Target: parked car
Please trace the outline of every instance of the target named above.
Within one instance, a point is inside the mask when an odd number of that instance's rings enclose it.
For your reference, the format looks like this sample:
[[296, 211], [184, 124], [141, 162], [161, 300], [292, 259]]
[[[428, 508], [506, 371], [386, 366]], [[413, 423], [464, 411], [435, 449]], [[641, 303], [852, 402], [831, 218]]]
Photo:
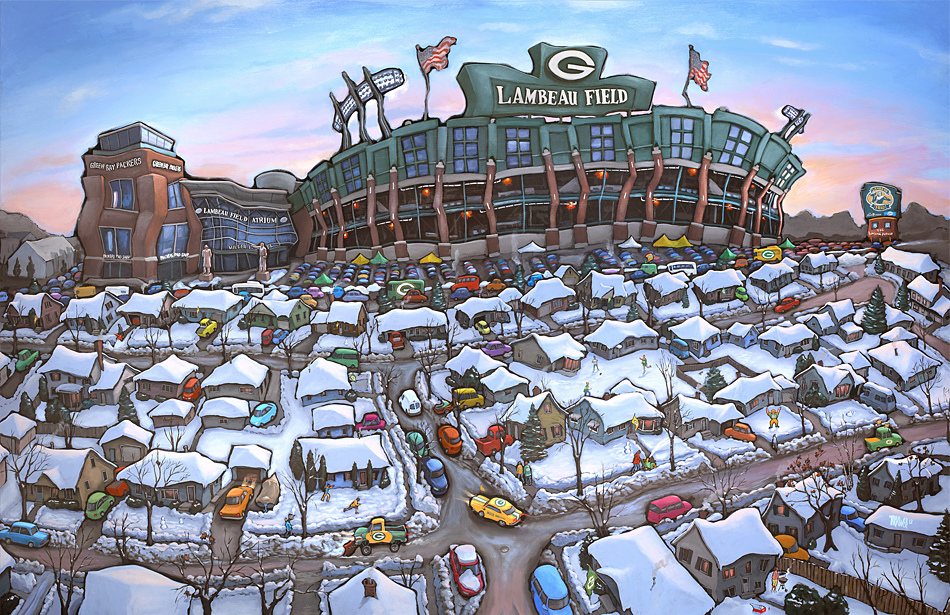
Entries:
[[404, 304], [409, 304], [424, 303], [428, 302], [428, 297], [421, 291], [417, 289], [410, 289], [402, 298]]
[[783, 552], [782, 557], [806, 561], [810, 559], [809, 553], [804, 549], [799, 548], [796, 540], [793, 536], [782, 534], [775, 536], [776, 541], [782, 546]]
[[485, 320], [479, 320], [474, 323], [474, 325], [477, 331], [482, 335], [487, 335], [491, 333], [491, 329]]
[[359, 355], [356, 350], [349, 348], [335, 348], [327, 358], [328, 361], [334, 362], [345, 366], [351, 371], [359, 371]]
[[440, 445], [444, 452], [451, 456], [458, 455], [461, 451], [461, 437], [458, 429], [451, 425], [443, 425], [438, 428], [437, 433]]
[[506, 284], [499, 279], [498, 278], [494, 278], [485, 286], [485, 290], [491, 293], [498, 293], [502, 291], [507, 287]]
[[39, 357], [39, 351], [34, 349], [21, 349], [16, 356], [15, 370], [20, 372], [28, 370]]
[[342, 297], [342, 301], [354, 301], [365, 302], [369, 300], [368, 296], [362, 292], [356, 289], [351, 289], [345, 293]]
[[452, 390], [453, 402], [460, 407], [464, 409], [484, 405], [484, 396], [476, 392], [475, 389], [469, 388], [461, 388]]
[[284, 339], [288, 337], [289, 331], [282, 329], [275, 329], [271, 337], [271, 340], [274, 345], [280, 344]]
[[535, 608], [539, 615], [572, 615], [573, 612], [571, 608], [567, 587], [561, 578], [556, 567], [546, 563], [536, 568], [531, 576], [530, 587]]
[[401, 332], [395, 331], [389, 333], [388, 340], [391, 345], [393, 350], [400, 350], [405, 348], [405, 340]]
[[469, 501], [469, 506], [480, 518], [496, 522], [503, 527], [508, 527], [516, 525], [523, 522], [524, 518], [524, 513], [517, 508], [510, 502], [503, 498], [497, 497], [490, 497], [480, 494], [471, 497]]
[[438, 458], [429, 456], [425, 461], [423, 465], [423, 476], [430, 487], [433, 496], [440, 497], [446, 495], [448, 491], [448, 483], [443, 462]]
[[846, 523], [847, 525], [860, 532], [864, 532], [866, 528], [865, 520], [859, 516], [855, 508], [846, 505], [841, 507], [840, 512], [840, 520]]
[[745, 287], [740, 286], [735, 289], [735, 296], [737, 300], [744, 301], [748, 301], [749, 297], [748, 293]]
[[261, 337], [262, 345], [268, 345], [272, 343], [272, 339], [274, 330], [268, 328], [263, 331]]
[[199, 323], [197, 331], [198, 336], [204, 338], [211, 336], [217, 331], [218, 326], [217, 322], [208, 318], [204, 318]]
[[225, 499], [225, 503], [218, 514], [224, 519], [243, 519], [246, 514], [246, 510], [253, 492], [253, 487], [248, 484], [243, 484], [228, 491]]
[[463, 597], [470, 598], [478, 594], [484, 589], [485, 585], [481, 559], [472, 545], [459, 545], [451, 548], [449, 559], [453, 577], [460, 593]]
[[449, 297], [454, 300], [464, 300], [472, 297], [472, 292], [468, 288], [464, 287], [454, 288]]
[[796, 298], [792, 297], [788, 297], [783, 299], [775, 306], [774, 311], [778, 313], [783, 313], [793, 309], [800, 305], [800, 300]]
[[502, 356], [512, 350], [511, 346], [499, 341], [489, 341], [482, 349], [483, 352], [492, 357]]
[[186, 383], [181, 396], [184, 401], [191, 401], [193, 402], [197, 400], [201, 393], [201, 388], [199, 380], [196, 378], [191, 378]]
[[[118, 499], [129, 494], [130, 488], [125, 480], [115, 480], [106, 487], [106, 493], [113, 496]], [[115, 473], [118, 474], [123, 468], [117, 468]]]
[[255, 427], [261, 427], [265, 426], [274, 420], [277, 414], [277, 405], [273, 402], [261, 402], [254, 407], [250, 416], [250, 424]]
[[690, 503], [675, 495], [670, 495], [652, 501], [648, 506], [646, 518], [648, 522], [655, 524], [659, 523], [665, 519], [675, 519], [684, 515], [690, 511], [692, 507]]
[[92, 520], [98, 520], [104, 517], [108, 511], [112, 508], [116, 501], [115, 497], [105, 492], [93, 492], [87, 500], [85, 512], [86, 517]]
[[404, 390], [398, 399], [401, 409], [409, 416], [415, 416], [421, 414], [421, 403], [415, 391], [411, 389]]
[[756, 439], [756, 435], [751, 430], [750, 426], [744, 423], [736, 422], [733, 427], [726, 428], [723, 433], [725, 435], [735, 439], [748, 442], [752, 442]]
[[7, 545], [14, 544], [26, 546], [30, 548], [34, 548], [46, 546], [49, 542], [49, 533], [40, 530], [36, 524], [28, 522], [19, 521], [13, 523], [9, 529], [0, 531], [0, 539]]
[[424, 434], [418, 431], [409, 431], [405, 437], [410, 449], [414, 455], [420, 458], [428, 457], [429, 453]]

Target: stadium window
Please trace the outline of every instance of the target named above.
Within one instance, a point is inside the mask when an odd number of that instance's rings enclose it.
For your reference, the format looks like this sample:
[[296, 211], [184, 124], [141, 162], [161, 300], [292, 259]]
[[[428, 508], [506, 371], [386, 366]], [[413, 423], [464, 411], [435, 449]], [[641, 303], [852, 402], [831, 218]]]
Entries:
[[530, 130], [527, 128], [506, 128], [506, 166], [510, 168], [531, 166], [532, 162], [530, 135]]
[[341, 166], [343, 170], [344, 181], [348, 194], [363, 188], [360, 165], [359, 156], [358, 154], [347, 159], [343, 160]]
[[104, 255], [115, 256], [131, 256], [131, 229], [125, 228], [100, 227], [100, 233]]
[[325, 170], [317, 174], [315, 181], [315, 186], [318, 199], [320, 203], [325, 203], [331, 200], [330, 190], [328, 182], [328, 175], [326, 170]]
[[730, 126], [729, 135], [719, 159], [719, 163], [730, 164], [734, 166], [741, 166], [750, 148], [752, 136], [751, 132], [733, 124]]
[[130, 210], [134, 209], [134, 202], [133, 183], [131, 179], [110, 180], [110, 185], [112, 192], [112, 208]]
[[403, 155], [406, 171], [406, 175], [410, 178], [429, 175], [429, 167], [426, 148], [426, 133], [419, 133], [414, 135], [402, 138], [402, 143]]
[[675, 158], [692, 159], [693, 137], [694, 120], [690, 118], [671, 117], [671, 157]]
[[780, 174], [778, 179], [776, 182], [777, 187], [781, 189], [785, 188], [788, 182], [791, 178], [795, 171], [795, 167], [790, 163], [786, 163], [785, 167]]
[[611, 161], [615, 160], [613, 129], [613, 124], [608, 124], [604, 125], [590, 125], [591, 147], [591, 158], [592, 162], [607, 161]]
[[461, 173], [466, 172], [473, 173], [477, 173], [479, 169], [478, 142], [479, 132], [479, 128], [475, 127], [459, 127], [453, 129], [453, 143], [454, 173]]
[[176, 182], [167, 186], [168, 205], [168, 210], [175, 209], [184, 207], [181, 191], [180, 183]]

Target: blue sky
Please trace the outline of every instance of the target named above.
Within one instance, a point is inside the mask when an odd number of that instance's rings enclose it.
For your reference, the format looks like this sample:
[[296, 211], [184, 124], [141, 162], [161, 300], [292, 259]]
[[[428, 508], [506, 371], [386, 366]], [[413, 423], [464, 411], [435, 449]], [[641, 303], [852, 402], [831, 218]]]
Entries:
[[710, 63], [709, 92], [691, 86], [691, 100], [711, 111], [720, 106], [751, 116], [776, 131], [784, 124], [778, 112], [785, 103], [805, 108], [813, 114], [805, 133], [792, 141], [808, 172], [783, 202], [790, 214], [806, 208], [826, 215], [846, 208], [858, 215], [858, 189], [865, 180], [881, 180], [903, 186], [905, 203], [915, 200], [946, 216], [950, 202], [950, 2], [836, 2], [716, 3], [711, 2], [335, 3], [273, 2], [266, 0], [203, 0], [196, 2], [18, 2], [0, 0], [0, 208], [27, 213], [48, 230], [71, 233], [82, 201], [81, 158], [100, 132], [134, 121], [145, 121], [177, 140], [177, 150], [193, 176], [226, 176], [247, 184], [262, 170], [284, 167], [300, 176], [339, 147], [339, 136], [329, 128], [332, 112], [327, 92], [346, 93], [340, 71], [356, 77], [364, 64], [374, 70], [395, 65], [407, 72], [408, 84], [387, 96], [386, 113], [393, 125], [421, 116], [424, 88], [413, 46], [436, 44], [445, 34], [457, 37], [447, 71], [432, 74], [431, 114], [444, 118], [461, 112], [465, 103], [454, 77], [464, 61], [503, 62], [527, 71], [531, 66], [526, 50], [537, 42], [599, 45], [609, 50], [605, 74], [630, 73], [658, 82], [654, 103], [680, 105], [689, 43]]

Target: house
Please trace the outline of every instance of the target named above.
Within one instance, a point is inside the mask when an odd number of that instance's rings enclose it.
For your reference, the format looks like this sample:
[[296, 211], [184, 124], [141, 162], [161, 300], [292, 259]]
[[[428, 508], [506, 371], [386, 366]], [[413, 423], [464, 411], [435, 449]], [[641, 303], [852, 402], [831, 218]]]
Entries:
[[550, 372], [556, 371], [575, 373], [580, 369], [581, 361], [586, 354], [586, 349], [567, 333], [551, 336], [541, 336], [532, 332], [526, 337], [511, 343], [514, 360], [538, 370]]
[[457, 378], [461, 377], [465, 372], [474, 367], [480, 375], [484, 375], [500, 367], [506, 367], [506, 364], [489, 356], [481, 350], [468, 346], [464, 346], [454, 357], [445, 363], [445, 367]]
[[196, 365], [178, 358], [179, 357], [173, 353], [169, 357], [136, 375], [132, 379], [136, 386], [136, 393], [140, 400], [161, 398], [168, 399], [180, 397], [184, 391], [186, 383], [196, 376], [198, 369]]
[[179, 320], [179, 313], [178, 308], [174, 307], [175, 297], [169, 291], [163, 291], [153, 294], [132, 293], [125, 303], [117, 308], [117, 313], [125, 318], [127, 323], [131, 326], [154, 327], [166, 329]]
[[838, 331], [838, 325], [834, 318], [829, 313], [823, 312], [816, 312], [802, 318], [800, 322], [817, 335], [822, 336], [836, 334]]
[[392, 333], [397, 332], [410, 341], [422, 341], [430, 339], [447, 339], [448, 320], [445, 313], [426, 307], [413, 309], [407, 309], [397, 308], [376, 316], [378, 339], [382, 342], [387, 341]]
[[226, 363], [215, 368], [201, 383], [202, 391], [207, 398], [226, 397], [234, 397], [251, 401], [260, 402], [265, 400], [270, 381], [270, 371], [268, 367], [243, 354], [239, 354]]
[[332, 438], [353, 437], [355, 430], [356, 419], [354, 405], [342, 403], [326, 403], [312, 409], [312, 426], [317, 438]]
[[853, 322], [845, 322], [838, 326], [837, 335], [846, 343], [851, 343], [856, 342], [862, 339], [864, 334], [864, 329]]
[[863, 351], [842, 352], [838, 357], [841, 362], [850, 366], [852, 370], [863, 378], [868, 379], [868, 371], [871, 365], [870, 361], [867, 356]]
[[117, 363], [107, 359], [102, 362], [102, 370], [96, 383], [89, 386], [88, 391], [89, 398], [101, 405], [114, 405], [118, 404], [123, 390], [131, 391], [133, 387], [132, 380], [139, 371], [124, 363]]
[[585, 277], [576, 284], [575, 291], [578, 299], [590, 309], [604, 309], [608, 310], [620, 307], [626, 303], [628, 297], [632, 294], [625, 283], [624, 276], [619, 274], [604, 274], [592, 269]]
[[731, 325], [724, 333], [724, 342], [744, 348], [748, 348], [758, 343], [758, 332], [754, 325], [738, 322]]
[[273, 329], [281, 329], [289, 331], [294, 331], [300, 327], [309, 325], [312, 308], [299, 299], [277, 300], [264, 299], [255, 301], [254, 305], [245, 314], [244, 319], [249, 325]]
[[698, 300], [707, 305], [735, 300], [736, 289], [743, 286], [746, 278], [743, 273], [735, 269], [717, 270], [713, 269], [693, 279], [693, 290]]
[[[1, 446], [0, 447], [0, 489], [5, 485], [7, 481], [9, 468], [8, 463], [8, 458], [10, 458], [11, 453]], [[0, 576], [2, 576], [2, 570], [0, 570]]]
[[879, 371], [886, 377], [896, 383], [900, 391], [908, 391], [927, 381], [936, 377], [938, 363], [919, 350], [902, 341], [885, 344], [877, 348], [869, 350], [867, 354], [873, 367]]
[[471, 297], [455, 307], [455, 317], [460, 326], [464, 328], [469, 328], [479, 321], [483, 321], [490, 326], [499, 322], [506, 323], [512, 320], [512, 307], [500, 296], [488, 298]]
[[230, 321], [237, 316], [244, 304], [244, 299], [240, 296], [225, 290], [200, 290], [193, 290], [175, 302], [173, 306], [187, 322], [197, 323], [206, 318], [216, 321], [220, 325]]
[[30, 443], [34, 441], [36, 436], [36, 421], [23, 416], [17, 413], [11, 413], [0, 422], [0, 446], [15, 455], [20, 455]]
[[504, 367], [499, 367], [481, 378], [482, 392], [485, 398], [486, 405], [493, 405], [497, 403], [511, 403], [519, 393], [526, 396], [529, 392], [527, 379], [513, 373]]
[[157, 505], [174, 507], [181, 503], [197, 503], [204, 507], [210, 504], [212, 498], [223, 486], [227, 466], [196, 452], [176, 452], [161, 450], [151, 450], [144, 458], [120, 471], [117, 475], [118, 480], [125, 480], [129, 486], [131, 495], [138, 498], [153, 497]]
[[137, 462], [144, 457], [150, 448], [153, 433], [126, 419], [111, 427], [100, 437], [98, 444], [104, 455], [109, 462], [121, 467]]
[[645, 526], [596, 540], [587, 548], [592, 560], [592, 567], [606, 588], [611, 601], [622, 615], [636, 615], [654, 612], [657, 606], [663, 604], [674, 605], [675, 615], [706, 615], [715, 607], [715, 603], [700, 584], [694, 579], [652, 526]]
[[649, 404], [643, 395], [633, 392], [602, 399], [586, 396], [566, 410], [565, 424], [578, 430], [603, 446], [616, 438], [631, 436], [636, 433], [653, 434], [660, 433], [663, 414], [657, 409]]
[[789, 267], [792, 271], [793, 275], [793, 279], [799, 278], [800, 274], [800, 263], [790, 257], [786, 256], [779, 262]]
[[248, 400], [232, 397], [216, 397], [212, 399], [205, 399], [198, 412], [203, 428], [219, 428], [235, 430], [240, 430], [248, 425], [250, 418], [250, 406]]
[[255, 444], [247, 445], [233, 445], [226, 464], [231, 471], [231, 480], [242, 482], [249, 480], [259, 483], [264, 481], [270, 472], [272, 456], [272, 451]]
[[815, 363], [793, 377], [798, 386], [799, 400], [803, 399], [813, 387], [817, 387], [818, 391], [827, 399], [830, 404], [855, 397], [857, 393], [857, 387], [865, 383], [865, 379], [859, 375], [848, 366], [842, 365], [831, 367], [825, 367]]
[[896, 327], [889, 330], [880, 335], [880, 340], [882, 344], [892, 342], [903, 341], [914, 348], [919, 349], [919, 338], [915, 335], [902, 327]]
[[750, 598], [765, 591], [765, 583], [783, 552], [781, 545], [769, 534], [762, 522], [757, 509], [745, 508], [733, 513], [724, 520], [713, 522], [702, 519], [695, 519], [685, 531], [673, 540], [672, 544], [678, 560], [717, 603], [728, 597]]
[[[326, 463], [327, 475], [326, 484], [339, 488], [367, 489], [378, 485], [384, 474], [388, 474], [391, 463], [381, 443], [382, 434], [378, 433], [361, 437], [329, 438], [300, 438], [304, 459], [312, 452], [316, 463], [323, 457]], [[352, 473], [355, 466], [356, 474]]]
[[896, 275], [909, 282], [913, 281], [917, 276], [922, 276], [932, 283], [939, 283], [939, 267], [929, 254], [903, 251], [889, 246], [881, 255], [885, 271]]
[[57, 235], [51, 235], [42, 239], [30, 241], [24, 241], [12, 254], [7, 261], [8, 275], [12, 277], [34, 278], [39, 280], [54, 277], [68, 270], [76, 264], [76, 252], [74, 247], [65, 237]]
[[822, 515], [828, 518], [833, 528], [838, 526], [843, 497], [843, 493], [824, 483], [824, 479], [818, 474], [813, 474], [791, 487], [782, 487], [776, 488], [767, 507], [762, 514], [762, 519], [769, 531], [774, 535], [789, 535], [795, 538], [800, 546], [806, 547], [812, 539], [816, 540], [825, 534], [825, 526], [822, 520]]
[[771, 327], [759, 336], [759, 347], [771, 353], [775, 357], [786, 357], [809, 350], [818, 350], [818, 336], [803, 323], [797, 323], [790, 326], [782, 326], [778, 325]]
[[525, 312], [536, 319], [567, 309], [575, 301], [575, 291], [567, 286], [558, 278], [553, 277], [546, 279], [541, 279], [522, 297], [521, 302]]
[[100, 334], [109, 331], [114, 323], [121, 317], [116, 310], [121, 306], [120, 300], [109, 292], [101, 292], [91, 297], [85, 298], [74, 298], [68, 304], [62, 314], [61, 319], [71, 331], [84, 331], [90, 334]]
[[950, 313], [950, 294], [942, 283], [934, 283], [922, 276], [917, 276], [908, 286], [911, 307], [918, 312], [925, 315], [928, 319], [943, 325], [948, 324], [948, 313]]
[[531, 413], [536, 413], [541, 424], [541, 431], [546, 447], [565, 440], [565, 413], [549, 390], [530, 397], [519, 393], [505, 412], [501, 415], [500, 420], [504, 424], [505, 432], [520, 440]]
[[80, 352], [74, 351], [62, 345], [56, 345], [49, 360], [36, 371], [45, 378], [49, 394], [55, 394], [66, 408], [73, 410], [79, 409], [83, 401], [89, 398], [89, 387], [99, 381], [103, 365], [101, 355], [94, 352]]
[[794, 398], [793, 395], [798, 386], [793, 382], [780, 375], [774, 376], [769, 372], [764, 372], [752, 377], [740, 377], [716, 393], [714, 401], [721, 403], [733, 403], [744, 416], [748, 416], [763, 407], [784, 404]]
[[809, 253], [802, 258], [799, 264], [801, 274], [816, 275], [832, 272], [837, 268], [838, 264], [837, 258], [832, 254], [825, 252], [820, 252], [816, 253]]
[[4, 595], [11, 591], [11, 571], [16, 561], [0, 546], [0, 591], [0, 595]]
[[184, 594], [187, 586], [150, 569], [138, 565], [111, 566], [100, 570], [90, 570], [85, 576], [85, 595], [77, 615], [188, 615], [191, 608], [191, 600]]
[[796, 274], [793, 268], [782, 262], [777, 263], [767, 263], [749, 275], [748, 280], [751, 285], [768, 293], [779, 293], [781, 289], [793, 282]]
[[156, 429], [166, 427], [183, 427], [189, 424], [194, 418], [196, 414], [196, 409], [193, 403], [174, 398], [161, 402], [146, 413], [153, 420], [153, 425]]
[[648, 304], [654, 307], [659, 307], [670, 304], [681, 303], [688, 284], [681, 276], [676, 276], [666, 272], [662, 272], [657, 275], [650, 277], [644, 282], [643, 289], [644, 297]]
[[297, 386], [296, 395], [304, 407], [329, 401], [343, 400], [352, 389], [346, 366], [341, 365], [323, 358], [317, 358], [300, 372]]
[[817, 310], [817, 313], [822, 313], [830, 315], [839, 326], [846, 322], [854, 322], [855, 310], [852, 299], [844, 299], [839, 301], [829, 302]]
[[370, 567], [355, 575], [327, 594], [328, 615], [420, 615], [416, 591], [394, 581], [374, 567]]
[[[683, 431], [678, 435], [685, 440], [700, 432], [706, 434], [710, 437], [717, 437], [723, 435], [723, 431], [742, 419], [743, 415], [733, 403], [715, 404], [707, 402], [699, 397], [699, 392], [694, 398], [679, 394], [667, 404], [677, 404], [676, 408], [682, 418]], [[664, 410], [668, 409], [665, 404]]]
[[[897, 496], [900, 506], [916, 501], [918, 491], [922, 497], [940, 492], [939, 476], [942, 466], [932, 459], [912, 455], [901, 459], [885, 458], [869, 469], [868, 476], [872, 501], [885, 502], [893, 495]], [[898, 492], [895, 488], [899, 477], [901, 488]]]
[[675, 338], [686, 342], [689, 347], [690, 353], [699, 358], [709, 355], [711, 350], [721, 345], [721, 331], [700, 316], [693, 316], [678, 325], [669, 328]]
[[560, 265], [554, 273], [554, 276], [560, 279], [566, 286], [573, 287], [580, 281], [580, 276], [577, 270], [572, 265], [566, 264], [564, 265]]
[[659, 345], [659, 335], [641, 320], [626, 322], [605, 319], [595, 331], [585, 336], [584, 341], [593, 353], [608, 360], [614, 359], [637, 351], [649, 349], [657, 349]]
[[90, 494], [102, 490], [114, 480], [115, 466], [107, 461], [97, 452], [91, 448], [81, 449], [53, 449], [40, 446], [36, 449], [45, 455], [46, 463], [26, 477], [27, 489], [27, 499], [40, 505], [51, 499], [78, 501], [83, 509]]
[[362, 302], [334, 301], [331, 305], [326, 318], [327, 333], [349, 337], [357, 337], [366, 331], [368, 316]]
[[649, 389], [639, 387], [633, 384], [628, 378], [624, 378], [610, 389], [605, 395], [605, 397], [627, 393], [635, 392], [643, 395], [649, 405], [657, 407], [657, 399], [655, 393]]
[[908, 512], [882, 504], [865, 521], [867, 529], [866, 540], [869, 545], [891, 552], [899, 552], [904, 549], [908, 549], [919, 554], [928, 555], [944, 515]]
[[11, 356], [0, 353], [0, 388], [4, 385], [15, 372], [15, 365], [16, 363]]
[[23, 294], [18, 292], [7, 306], [6, 313], [7, 322], [18, 328], [39, 328], [43, 330], [48, 330], [59, 326], [64, 305], [46, 293], [30, 294]]

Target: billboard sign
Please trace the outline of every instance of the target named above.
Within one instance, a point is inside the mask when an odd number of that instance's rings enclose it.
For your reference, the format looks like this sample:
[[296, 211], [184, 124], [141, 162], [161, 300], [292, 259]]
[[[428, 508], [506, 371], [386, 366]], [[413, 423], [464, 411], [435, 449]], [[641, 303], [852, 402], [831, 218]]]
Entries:
[[882, 217], [890, 217], [899, 218], [901, 214], [901, 200], [902, 194], [901, 189], [895, 186], [878, 182], [866, 182], [861, 189], [861, 202], [864, 213], [866, 219]]

